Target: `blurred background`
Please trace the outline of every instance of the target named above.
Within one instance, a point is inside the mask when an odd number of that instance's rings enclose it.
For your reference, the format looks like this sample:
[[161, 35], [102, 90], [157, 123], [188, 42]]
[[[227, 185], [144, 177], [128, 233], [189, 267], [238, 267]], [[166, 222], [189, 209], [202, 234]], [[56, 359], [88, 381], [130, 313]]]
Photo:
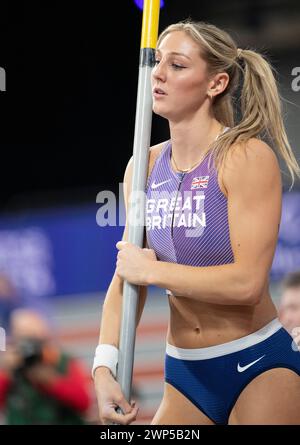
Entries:
[[[78, 360], [85, 380], [81, 401], [75, 400], [70, 391], [64, 400], [58, 388], [51, 390], [60, 400], [81, 411], [85, 423], [97, 423], [96, 401], [89, 374], [98, 337], [102, 303], [114, 271], [117, 241], [121, 239], [124, 227], [118, 223], [123, 214], [122, 194], [118, 193], [126, 165], [132, 154], [142, 12], [133, 0], [101, 2], [101, 9], [92, 1], [72, 3], [53, 1], [12, 2], [1, 4], [0, 27], [0, 66], [6, 71], [6, 91], [0, 91], [0, 140], [1, 152], [0, 175], [0, 325], [11, 335], [10, 315], [20, 308], [36, 311], [43, 316], [47, 326], [59, 347], [69, 356]], [[290, 142], [300, 162], [300, 80], [296, 80], [300, 73], [300, 3], [295, 0], [235, 0], [207, 2], [196, 0], [165, 0], [160, 17], [160, 31], [173, 22], [188, 18], [210, 22], [228, 31], [242, 48], [248, 47], [264, 53], [275, 68], [283, 103], [283, 112]], [[163, 289], [151, 287], [137, 335], [134, 381], [134, 390], [141, 407], [138, 423], [149, 424], [162, 397], [164, 355], [168, 313], [167, 299]], [[282, 218], [277, 248], [270, 275], [270, 290], [275, 303], [279, 304], [282, 280], [291, 272], [300, 270], [300, 185], [298, 180], [290, 193], [291, 178], [282, 164], [283, 192]], [[113, 191], [121, 208], [116, 214], [115, 225], [100, 227], [96, 219], [102, 203], [96, 196], [103, 190]], [[167, 122], [157, 116], [153, 116], [152, 145], [169, 138]], [[2, 423], [7, 422], [2, 399]], [[40, 372], [41, 384], [46, 376]], [[31, 327], [35, 322], [26, 320]]]

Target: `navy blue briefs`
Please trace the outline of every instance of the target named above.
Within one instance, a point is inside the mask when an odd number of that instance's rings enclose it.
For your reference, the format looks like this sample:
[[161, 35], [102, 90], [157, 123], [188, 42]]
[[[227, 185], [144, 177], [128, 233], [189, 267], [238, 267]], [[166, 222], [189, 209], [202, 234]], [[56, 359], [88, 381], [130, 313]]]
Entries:
[[287, 368], [300, 375], [300, 353], [291, 336], [282, 326], [278, 319], [275, 319], [261, 329], [251, 334], [233, 341], [219, 345], [196, 349], [182, 349], [167, 343], [165, 362], [165, 381], [177, 389], [216, 424], [227, 424], [232, 409], [243, 389], [258, 375], [273, 368]]

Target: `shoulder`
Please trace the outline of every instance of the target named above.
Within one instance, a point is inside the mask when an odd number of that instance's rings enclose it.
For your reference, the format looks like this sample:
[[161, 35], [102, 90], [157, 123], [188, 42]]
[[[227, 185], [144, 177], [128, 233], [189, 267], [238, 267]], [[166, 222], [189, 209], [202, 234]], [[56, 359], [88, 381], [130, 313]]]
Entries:
[[275, 181], [280, 183], [281, 177], [279, 163], [276, 154], [270, 146], [261, 140], [256, 138], [250, 138], [247, 142], [243, 143], [233, 144], [227, 153], [222, 171], [222, 180], [228, 197], [228, 194], [231, 190], [240, 189], [244, 187], [248, 187], [256, 184], [262, 187], [266, 187]]
[[261, 161], [266, 162], [272, 161], [270, 162], [274, 163], [277, 159], [276, 155], [273, 150], [268, 144], [261, 140], [256, 138], [250, 138], [247, 142], [234, 144], [231, 147], [228, 153], [228, 161], [234, 164], [238, 164], [241, 166], [249, 162], [254, 164]]
[[149, 176], [156, 160], [160, 154], [163, 148], [166, 144], [169, 141], [165, 141], [158, 144], [151, 147], [150, 146], [149, 153], [149, 159], [148, 172], [148, 176]]
[[[168, 141], [168, 140], [155, 145], [154, 145], [149, 148], [149, 153], [148, 172], [148, 176], [149, 176], [156, 160], [160, 154], [163, 148]], [[124, 176], [124, 182], [127, 183], [129, 182], [127, 181], [131, 181], [132, 175], [133, 161], [133, 157], [132, 155], [127, 164]]]

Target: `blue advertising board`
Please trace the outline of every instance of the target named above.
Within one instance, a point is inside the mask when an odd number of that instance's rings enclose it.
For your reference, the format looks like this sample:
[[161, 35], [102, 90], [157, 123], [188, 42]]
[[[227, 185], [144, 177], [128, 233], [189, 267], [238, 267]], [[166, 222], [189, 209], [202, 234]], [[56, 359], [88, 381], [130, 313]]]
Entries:
[[[122, 238], [124, 224], [108, 225], [102, 227], [97, 224], [97, 212], [100, 206], [95, 205], [67, 208], [27, 213], [18, 216], [2, 218], [0, 222], [0, 272], [6, 274], [20, 293], [33, 298], [63, 296], [106, 291], [114, 272], [117, 250], [115, 246], [116, 242]], [[282, 279], [286, 273], [300, 269], [300, 193], [292, 192], [283, 194], [282, 216], [277, 247], [269, 278], [274, 281]]]

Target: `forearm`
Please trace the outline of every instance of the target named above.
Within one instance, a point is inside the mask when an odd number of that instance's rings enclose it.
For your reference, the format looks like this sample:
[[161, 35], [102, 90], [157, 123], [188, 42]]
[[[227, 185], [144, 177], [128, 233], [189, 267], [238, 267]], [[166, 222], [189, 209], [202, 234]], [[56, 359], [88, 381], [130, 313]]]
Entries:
[[[121, 323], [122, 313], [123, 289], [123, 280], [115, 274], [109, 287], [106, 296], [103, 306], [101, 321], [101, 324], [99, 340], [99, 344], [110, 344], [119, 347], [119, 339]], [[138, 325], [143, 311], [147, 294], [147, 286], [140, 286], [139, 291], [137, 307], [136, 326]]]
[[236, 263], [205, 267], [198, 267], [158, 261], [153, 264], [152, 270], [149, 275], [149, 284], [168, 289], [176, 296], [182, 296], [203, 302], [215, 304], [240, 305], [247, 305], [252, 304], [252, 296], [250, 275], [239, 267]]

